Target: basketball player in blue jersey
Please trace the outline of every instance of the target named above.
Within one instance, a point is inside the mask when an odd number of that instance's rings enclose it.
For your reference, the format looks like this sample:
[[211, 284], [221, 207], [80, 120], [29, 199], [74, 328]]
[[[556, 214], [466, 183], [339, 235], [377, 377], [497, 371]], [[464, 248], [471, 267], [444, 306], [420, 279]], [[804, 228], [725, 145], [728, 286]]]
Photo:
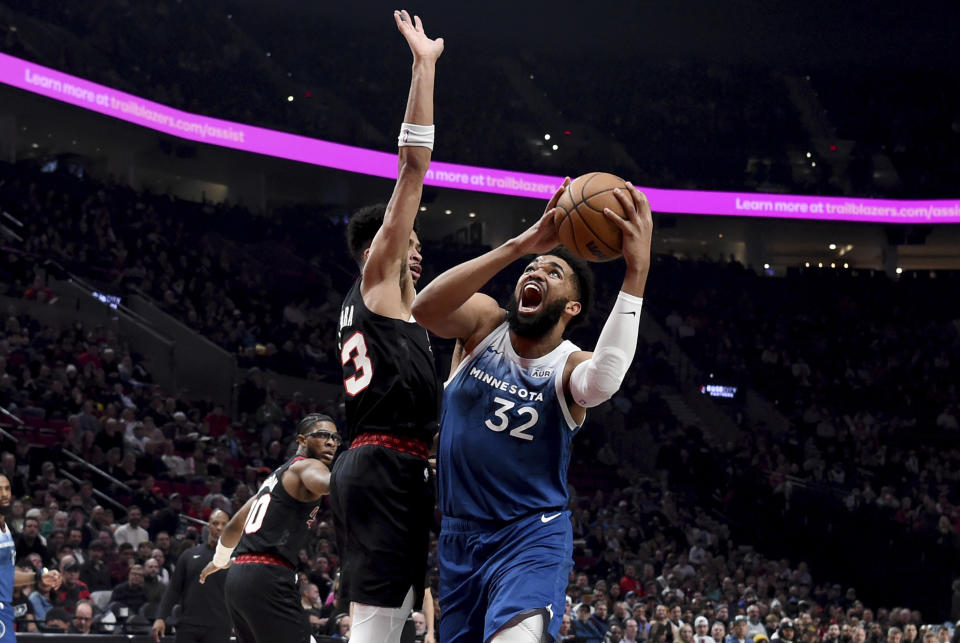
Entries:
[[46, 591], [59, 588], [62, 579], [58, 571], [39, 570], [35, 573], [15, 569], [16, 555], [13, 532], [4, 520], [12, 503], [12, 493], [10, 480], [4, 475], [0, 474], [0, 643], [14, 643], [16, 639], [14, 625], [14, 609], [11, 605], [14, 587], [18, 587], [36, 583], [39, 590]]
[[[646, 198], [633, 187], [615, 192], [629, 218], [623, 220], [609, 210], [604, 214], [621, 228], [626, 269], [621, 289], [592, 354], [563, 339], [565, 330], [588, 314], [592, 296], [590, 272], [585, 263], [558, 245], [553, 219], [555, 203], [568, 184], [566, 180], [548, 205], [546, 213], [534, 226], [496, 249], [443, 273], [418, 295], [413, 309], [417, 321], [436, 334], [462, 341], [465, 354], [447, 382], [443, 398], [438, 456], [438, 491], [443, 520], [438, 550], [441, 616], [439, 639], [445, 643], [469, 642], [522, 643], [551, 640], [557, 636], [565, 604], [564, 594], [572, 561], [572, 530], [568, 511], [567, 471], [572, 438], [585, 419], [586, 409], [608, 400], [620, 387], [635, 353], [642, 299], [650, 261], [652, 218]], [[525, 267], [506, 310], [478, 291], [498, 272], [528, 254], [537, 255]]]

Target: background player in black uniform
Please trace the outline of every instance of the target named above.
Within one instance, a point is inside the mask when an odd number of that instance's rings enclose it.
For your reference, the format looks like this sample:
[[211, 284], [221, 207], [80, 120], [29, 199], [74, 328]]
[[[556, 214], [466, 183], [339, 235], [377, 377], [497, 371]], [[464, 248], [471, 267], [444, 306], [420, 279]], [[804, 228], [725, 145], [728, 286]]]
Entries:
[[169, 617], [175, 605], [180, 604], [181, 610], [176, 627], [176, 643], [225, 643], [229, 640], [232, 627], [226, 606], [224, 593], [226, 574], [217, 575], [209, 583], [199, 584], [200, 573], [212, 559], [218, 541], [229, 519], [228, 514], [218, 508], [211, 513], [207, 526], [208, 540], [184, 551], [178, 558], [174, 572], [162, 599], [152, 630], [157, 643], [167, 630], [165, 620]]
[[[319, 509], [318, 500], [330, 490], [329, 469], [341, 439], [331, 418], [321, 414], [311, 414], [300, 420], [297, 429], [298, 450], [295, 456], [272, 473], [256, 493], [234, 516], [223, 531], [214, 556], [200, 574], [201, 583], [218, 570], [231, 567], [224, 584], [227, 608], [241, 643], [306, 643], [311, 636], [307, 613], [301, 608], [295, 568], [300, 550], [306, 548], [313, 522]], [[230, 557], [235, 547], [236, 555], [231, 564]]]
[[360, 643], [398, 641], [410, 609], [421, 602], [434, 500], [427, 461], [438, 417], [438, 388], [435, 366], [426, 331], [410, 320], [415, 282], [420, 274], [419, 241], [413, 229], [433, 144], [433, 92], [435, 64], [443, 49], [443, 39], [430, 40], [424, 33], [420, 19], [395, 11], [396, 23], [412, 51], [414, 61], [410, 91], [399, 141], [399, 176], [387, 208], [369, 208], [354, 215], [348, 226], [348, 244], [363, 273], [343, 303], [339, 331], [346, 398], [347, 427], [352, 448], [339, 458], [332, 475], [331, 502], [343, 564], [341, 597], [352, 604], [351, 640]]

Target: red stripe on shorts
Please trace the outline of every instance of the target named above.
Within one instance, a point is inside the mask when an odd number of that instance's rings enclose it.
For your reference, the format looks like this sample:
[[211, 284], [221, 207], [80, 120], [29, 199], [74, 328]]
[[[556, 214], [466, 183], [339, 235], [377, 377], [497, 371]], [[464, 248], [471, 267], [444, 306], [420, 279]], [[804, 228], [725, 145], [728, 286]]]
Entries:
[[234, 564], [265, 564], [281, 566], [290, 569], [294, 569], [293, 565], [281, 557], [272, 554], [260, 553], [245, 553], [237, 556], [234, 560]]
[[349, 448], [352, 449], [367, 445], [375, 445], [409, 454], [425, 459], [429, 459], [429, 449], [426, 444], [419, 440], [409, 437], [390, 434], [374, 433], [365, 433], [356, 437]]

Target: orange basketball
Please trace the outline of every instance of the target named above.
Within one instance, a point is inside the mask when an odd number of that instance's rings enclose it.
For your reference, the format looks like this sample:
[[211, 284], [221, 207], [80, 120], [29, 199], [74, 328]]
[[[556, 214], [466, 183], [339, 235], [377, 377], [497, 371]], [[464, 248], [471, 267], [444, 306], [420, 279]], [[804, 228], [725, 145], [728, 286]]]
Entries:
[[628, 218], [619, 201], [613, 193], [614, 188], [629, 189], [624, 180], [612, 174], [600, 172], [593, 172], [575, 178], [558, 200], [554, 221], [561, 244], [580, 257], [589, 261], [603, 262], [619, 258], [622, 253], [622, 233], [615, 223], [609, 221], [603, 213], [604, 208], [608, 208], [623, 218]]

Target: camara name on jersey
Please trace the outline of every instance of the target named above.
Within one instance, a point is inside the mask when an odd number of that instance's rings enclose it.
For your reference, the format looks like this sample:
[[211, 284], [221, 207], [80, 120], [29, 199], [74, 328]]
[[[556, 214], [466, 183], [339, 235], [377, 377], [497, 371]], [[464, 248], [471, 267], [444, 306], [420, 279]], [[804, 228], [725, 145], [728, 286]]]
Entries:
[[514, 395], [522, 399], [534, 401], [543, 401], [543, 395], [541, 392], [531, 391], [512, 383], [495, 377], [485, 372], [477, 367], [473, 367], [470, 371], [469, 375], [488, 385], [496, 389], [509, 394]]

